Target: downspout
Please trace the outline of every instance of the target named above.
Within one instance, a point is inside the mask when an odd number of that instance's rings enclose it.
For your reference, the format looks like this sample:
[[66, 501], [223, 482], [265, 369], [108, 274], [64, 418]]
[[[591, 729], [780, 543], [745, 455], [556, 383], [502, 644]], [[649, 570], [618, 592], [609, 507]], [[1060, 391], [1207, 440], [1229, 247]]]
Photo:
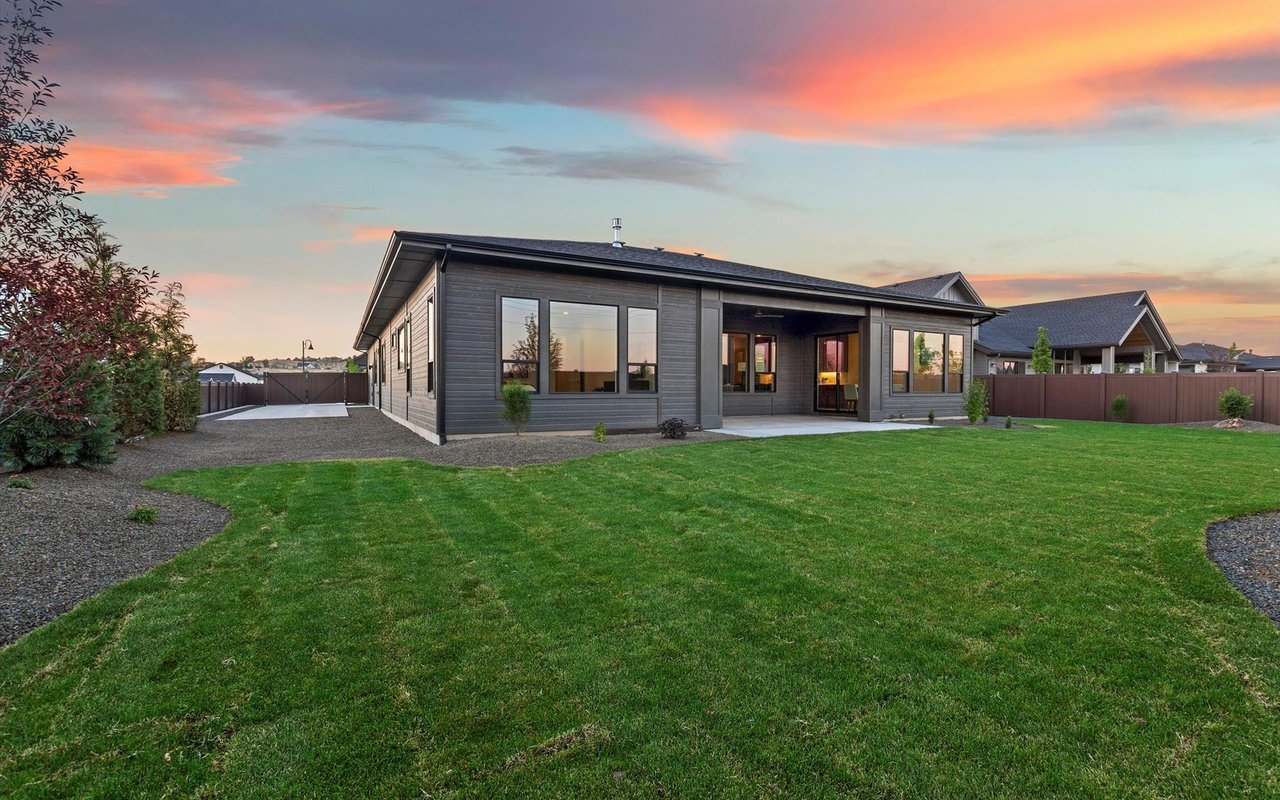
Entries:
[[447, 343], [445, 333], [447, 316], [445, 290], [445, 271], [452, 249], [452, 244], [447, 242], [437, 270], [435, 294], [437, 326], [438, 330], [431, 333], [436, 336], [437, 355], [435, 380], [437, 408], [436, 412], [437, 436], [441, 445], [446, 444], [446, 402], [447, 382], [445, 378], [445, 368], [447, 361]]

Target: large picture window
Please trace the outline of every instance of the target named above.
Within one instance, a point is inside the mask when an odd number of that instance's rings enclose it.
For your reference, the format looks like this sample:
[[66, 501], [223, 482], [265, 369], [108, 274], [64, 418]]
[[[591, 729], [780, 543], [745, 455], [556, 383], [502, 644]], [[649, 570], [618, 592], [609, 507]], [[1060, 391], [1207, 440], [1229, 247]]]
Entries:
[[775, 336], [757, 334], [754, 338], [754, 358], [753, 362], [754, 392], [776, 392], [776, 356], [777, 344]]
[[618, 309], [613, 306], [560, 302], [552, 301], [550, 305], [550, 334], [551, 388], [554, 393], [616, 392], [618, 377]]
[[945, 334], [941, 332], [900, 329], [895, 329], [893, 333], [892, 374], [891, 389], [896, 392], [931, 393], [959, 393], [963, 391], [965, 359], [965, 337], [961, 334]]
[[627, 354], [628, 392], [657, 392], [657, 309], [628, 308], [628, 347]]
[[537, 392], [539, 369], [539, 302], [535, 299], [503, 297], [501, 301], [502, 332], [501, 369], [503, 383], [514, 382], [523, 384]]
[[747, 349], [748, 335], [741, 333], [724, 333], [722, 340], [722, 357], [723, 387], [724, 391], [737, 392], [747, 392], [747, 374], [748, 370]]

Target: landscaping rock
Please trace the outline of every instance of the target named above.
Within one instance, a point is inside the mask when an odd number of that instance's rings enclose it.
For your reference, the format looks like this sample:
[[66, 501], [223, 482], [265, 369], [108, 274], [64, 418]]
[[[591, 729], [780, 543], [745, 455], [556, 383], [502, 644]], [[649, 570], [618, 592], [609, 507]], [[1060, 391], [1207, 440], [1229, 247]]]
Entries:
[[1210, 558], [1221, 570], [1226, 578], [1255, 606], [1280, 626], [1280, 511], [1262, 514], [1232, 518], [1211, 525], [1207, 531], [1207, 551]]

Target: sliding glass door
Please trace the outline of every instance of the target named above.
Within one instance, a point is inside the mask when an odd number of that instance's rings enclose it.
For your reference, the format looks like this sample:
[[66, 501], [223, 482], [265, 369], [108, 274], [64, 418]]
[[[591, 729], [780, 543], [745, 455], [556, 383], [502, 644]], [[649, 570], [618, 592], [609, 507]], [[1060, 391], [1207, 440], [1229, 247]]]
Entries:
[[816, 411], [858, 413], [860, 357], [857, 332], [817, 336], [815, 406]]

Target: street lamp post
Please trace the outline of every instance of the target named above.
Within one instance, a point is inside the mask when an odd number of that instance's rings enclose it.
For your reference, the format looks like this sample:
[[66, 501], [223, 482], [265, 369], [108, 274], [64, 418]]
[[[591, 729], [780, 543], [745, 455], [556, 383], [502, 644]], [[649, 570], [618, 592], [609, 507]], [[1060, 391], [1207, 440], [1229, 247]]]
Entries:
[[301, 363], [302, 369], [305, 373], [307, 354], [306, 356], [307, 350], [314, 351], [313, 345], [310, 339], [304, 339], [302, 342], [302, 356]]

